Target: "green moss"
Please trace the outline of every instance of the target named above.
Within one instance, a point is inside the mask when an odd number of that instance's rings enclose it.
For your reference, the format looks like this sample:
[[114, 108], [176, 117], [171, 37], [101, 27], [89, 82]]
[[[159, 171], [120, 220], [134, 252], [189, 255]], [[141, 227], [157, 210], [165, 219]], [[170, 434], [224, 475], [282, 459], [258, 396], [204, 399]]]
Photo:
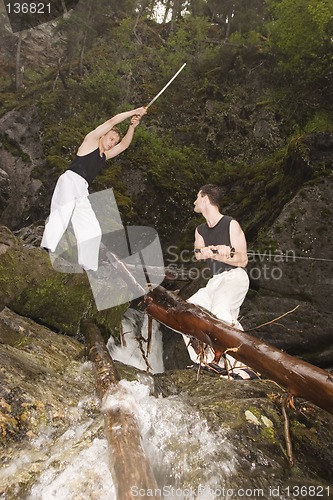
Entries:
[[127, 302], [114, 308], [101, 311], [97, 310], [89, 282], [85, 273], [77, 274], [68, 274], [55, 271], [52, 267], [46, 253], [38, 249], [30, 249], [24, 246], [13, 237], [12, 246], [6, 253], [0, 255], [0, 304], [6, 304], [19, 313], [47, 326], [56, 331], [73, 336], [80, 336], [80, 324], [82, 317], [91, 317], [102, 329], [106, 340], [112, 334], [119, 337], [121, 319], [128, 306]]
[[22, 272], [17, 274], [16, 270], [17, 262], [17, 257], [20, 253], [18, 248], [14, 247], [1, 256], [0, 261], [0, 301], [6, 302], [12, 298], [24, 288], [26, 281], [26, 276], [28, 271], [23, 264], [22, 268]]
[[77, 335], [82, 313], [87, 310], [92, 300], [90, 287], [88, 283], [82, 276], [70, 275], [54, 272], [50, 277], [34, 286], [25, 288], [23, 292], [16, 300], [22, 314], [41, 321], [45, 324], [50, 325], [58, 331], [64, 331], [71, 335]]
[[304, 127], [304, 131], [307, 133], [322, 132], [333, 132], [333, 123], [332, 118], [329, 113], [325, 110], [320, 110], [313, 115], [309, 120]]
[[277, 442], [274, 427], [262, 426], [261, 429], [261, 434], [263, 439], [269, 441], [273, 442], [271, 443], [275, 443]]
[[31, 164], [31, 160], [29, 155], [23, 152], [19, 144], [14, 140], [10, 138], [7, 134], [4, 134], [0, 136], [0, 140], [2, 147], [13, 155], [13, 156], [21, 158], [23, 162], [30, 164]]
[[47, 170], [50, 170], [60, 175], [61, 174], [65, 171], [68, 166], [68, 162], [65, 160], [67, 159], [62, 156], [56, 155], [50, 155], [46, 157], [46, 166]]

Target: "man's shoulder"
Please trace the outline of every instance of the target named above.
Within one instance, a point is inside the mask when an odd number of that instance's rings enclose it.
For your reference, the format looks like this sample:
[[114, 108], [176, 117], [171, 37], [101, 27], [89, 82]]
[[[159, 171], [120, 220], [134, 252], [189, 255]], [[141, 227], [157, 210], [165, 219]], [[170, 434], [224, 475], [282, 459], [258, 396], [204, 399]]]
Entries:
[[202, 233], [202, 231], [206, 229], [207, 227], [208, 229], [208, 226], [206, 222], [204, 222], [200, 224], [196, 227], [197, 232], [200, 234]]
[[219, 221], [216, 226], [217, 227], [222, 228], [231, 226], [230, 225], [230, 223], [235, 219], [231, 216], [227, 215], [223, 215]]
[[94, 135], [94, 131], [92, 131], [87, 134], [84, 138], [78, 149], [78, 154], [82, 156], [88, 154], [92, 151], [98, 148], [98, 144], [99, 144], [97, 137]]

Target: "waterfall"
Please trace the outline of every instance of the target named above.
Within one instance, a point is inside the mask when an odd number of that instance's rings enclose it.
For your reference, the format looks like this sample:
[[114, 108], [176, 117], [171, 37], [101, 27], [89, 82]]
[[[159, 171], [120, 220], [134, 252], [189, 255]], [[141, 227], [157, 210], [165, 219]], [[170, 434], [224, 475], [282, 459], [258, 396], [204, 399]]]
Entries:
[[[107, 443], [105, 439], [95, 438], [83, 449], [77, 453], [73, 453], [73, 446], [78, 445], [77, 441], [73, 439], [73, 434], [76, 434], [76, 439], [80, 438], [75, 428], [70, 428], [58, 441], [59, 450], [56, 450], [51, 446], [51, 454], [44, 464], [44, 470], [28, 495], [26, 500], [66, 500], [83, 498], [87, 499], [110, 500], [115, 499], [115, 489], [108, 466], [107, 459]], [[47, 439], [42, 439], [39, 444], [48, 449], [49, 444]], [[34, 454], [25, 456], [27, 460], [34, 459]], [[84, 434], [81, 439], [85, 439]]]
[[[276, 387], [267, 380], [260, 384], [222, 380], [208, 373], [198, 380], [194, 370], [171, 371], [163, 373], [162, 338], [157, 323], [153, 323], [151, 350], [148, 360], [155, 375], [149, 374], [137, 338], [141, 336], [147, 339], [147, 317], [140, 312], [130, 309], [123, 321], [123, 341], [118, 345], [111, 339], [108, 345], [113, 358], [144, 371], [131, 370], [119, 366], [124, 372], [124, 378], [112, 388], [102, 404], [94, 392], [96, 367], [90, 362], [73, 360], [54, 383], [55, 399], [65, 402], [53, 409], [53, 400], [50, 396], [44, 409], [36, 406], [36, 413], [42, 411], [47, 414], [49, 406], [52, 417], [44, 427], [37, 426], [20, 440], [10, 441], [0, 467], [0, 500], [116, 500], [116, 490], [108, 463], [110, 452], [105, 437], [103, 411], [120, 408], [125, 412], [130, 412], [136, 417], [144, 451], [153, 471], [157, 485], [154, 491], [141, 491], [135, 484], [131, 485], [133, 498], [151, 497], [156, 499], [203, 500], [242, 498], [287, 498], [292, 484], [301, 484], [313, 493], [315, 480], [323, 496], [329, 497], [330, 489], [322, 471], [329, 459], [322, 465], [310, 457], [310, 467], [303, 461], [297, 472], [291, 471], [281, 450], [281, 420], [273, 402], [268, 399], [266, 393], [272, 394]], [[321, 413], [319, 423], [311, 435], [320, 436], [321, 426], [328, 432], [330, 420]], [[42, 388], [47, 384], [51, 384], [56, 375], [52, 371], [38, 381]], [[299, 457], [304, 455], [304, 448], [300, 448]], [[305, 433], [300, 436], [305, 441]]]
[[[212, 431], [202, 416], [187, 403], [185, 396], [179, 395], [160, 397], [153, 396], [154, 380], [151, 375], [138, 372], [136, 381], [121, 380], [113, 393], [104, 401], [102, 411], [111, 406], [119, 406], [136, 415], [145, 453], [152, 466], [158, 485], [156, 491], [145, 493], [153, 498], [176, 498], [182, 500], [212, 500], [212, 490], [233, 475], [235, 468], [235, 451], [220, 428]], [[116, 500], [116, 494], [108, 462], [108, 444], [104, 436], [103, 414], [100, 410], [100, 401], [94, 393], [83, 394], [79, 404], [64, 408], [67, 414], [68, 426], [64, 429], [58, 428], [56, 420], [31, 439], [18, 443], [8, 455], [7, 463], [0, 469], [0, 485], [9, 488], [12, 496], [2, 496], [0, 486], [0, 500], [11, 500], [19, 498], [30, 500], [70, 500], [74, 499]], [[146, 371], [147, 367], [139, 347], [138, 335], [147, 340], [148, 332], [147, 316], [130, 308], [123, 320], [123, 342], [117, 346], [112, 338], [108, 341], [108, 347], [113, 358], [127, 364]], [[163, 373], [162, 335], [157, 323], [153, 321], [151, 351], [148, 358], [152, 373]], [[83, 362], [75, 378], [94, 377], [94, 365], [90, 362]], [[144, 495], [133, 484], [133, 499]]]
[[[147, 366], [141, 351], [139, 341], [140, 338], [144, 339], [142, 343], [142, 348], [147, 352], [147, 345], [146, 341], [148, 337], [148, 316], [139, 311], [130, 308], [125, 314], [122, 323], [122, 335], [121, 344], [117, 345], [113, 337], [110, 338], [107, 344], [108, 349], [113, 359], [142, 370], [147, 370]], [[157, 322], [153, 319], [152, 325], [151, 349], [149, 355], [149, 364], [151, 368], [151, 373], [160, 373], [164, 372], [162, 335]]]
[[[223, 488], [236, 469], [235, 451], [230, 443], [225, 437], [222, 429], [211, 431], [204, 419], [187, 404], [183, 396], [170, 396], [166, 398], [157, 398], [151, 395], [149, 385], [121, 380], [117, 391], [104, 402], [104, 409], [111, 407], [120, 406], [134, 413], [137, 418], [146, 454], [152, 465], [158, 486], [155, 492], [145, 492], [153, 498], [165, 498], [185, 500], [211, 500], [218, 488]], [[23, 452], [13, 460], [7, 472], [19, 478], [24, 469], [24, 463], [42, 463], [41, 473], [25, 498], [29, 500], [69, 500], [73, 499], [116, 500], [115, 490], [108, 467], [107, 442], [102, 436], [102, 418], [95, 419], [83, 417], [82, 406], [97, 404], [93, 398], [86, 396], [77, 409], [77, 419], [66, 432], [53, 441], [51, 431], [44, 433], [30, 444], [30, 449]], [[133, 485], [133, 499], [144, 495]]]
[[[110, 396], [104, 405], [105, 409], [120, 406], [125, 410], [134, 412], [137, 418], [146, 454], [153, 468], [158, 485], [158, 489], [154, 493], [153, 498], [175, 498], [185, 500], [199, 499], [204, 500], [213, 500], [212, 492], [227, 485], [230, 477], [235, 473], [237, 461], [235, 450], [231, 443], [227, 440], [223, 429], [211, 430], [200, 414], [187, 404], [186, 398], [181, 395], [157, 398], [150, 395], [150, 386], [137, 382], [132, 382], [121, 380], [117, 393]], [[134, 484], [133, 489], [133, 496], [139, 496], [137, 491]]]

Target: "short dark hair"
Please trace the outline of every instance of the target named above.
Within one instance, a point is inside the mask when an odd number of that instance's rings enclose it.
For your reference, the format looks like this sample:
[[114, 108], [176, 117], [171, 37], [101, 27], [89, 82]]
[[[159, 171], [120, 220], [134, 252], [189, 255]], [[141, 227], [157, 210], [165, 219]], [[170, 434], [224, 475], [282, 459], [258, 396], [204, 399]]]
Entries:
[[112, 130], [113, 131], [117, 133], [119, 138], [119, 142], [121, 141], [122, 137], [120, 132], [118, 128], [117, 127], [113, 127], [110, 131]]
[[204, 196], [206, 196], [207, 195], [211, 204], [220, 208], [222, 193], [222, 191], [220, 187], [216, 185], [210, 184], [209, 184], [202, 186], [199, 190], [200, 194]]

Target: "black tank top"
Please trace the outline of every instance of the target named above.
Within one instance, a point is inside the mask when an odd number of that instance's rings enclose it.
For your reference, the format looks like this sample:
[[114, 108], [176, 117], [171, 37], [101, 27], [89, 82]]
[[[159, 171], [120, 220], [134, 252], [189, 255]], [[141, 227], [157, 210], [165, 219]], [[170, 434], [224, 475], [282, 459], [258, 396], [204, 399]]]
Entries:
[[76, 155], [74, 159], [68, 169], [78, 174], [86, 180], [90, 184], [101, 171], [104, 167], [106, 162], [106, 157], [104, 153], [100, 156], [99, 147], [97, 149], [86, 155], [82, 156]]
[[[231, 246], [230, 237], [230, 224], [232, 217], [224, 215], [220, 220], [215, 226], [211, 228], [206, 223], [200, 224], [197, 228], [198, 233], [204, 238], [205, 246], [214, 245], [222, 245]], [[213, 274], [218, 274], [231, 269], [238, 266], [229, 265], [222, 262], [217, 261], [213, 259], [207, 259], [207, 264], [211, 270]]]

